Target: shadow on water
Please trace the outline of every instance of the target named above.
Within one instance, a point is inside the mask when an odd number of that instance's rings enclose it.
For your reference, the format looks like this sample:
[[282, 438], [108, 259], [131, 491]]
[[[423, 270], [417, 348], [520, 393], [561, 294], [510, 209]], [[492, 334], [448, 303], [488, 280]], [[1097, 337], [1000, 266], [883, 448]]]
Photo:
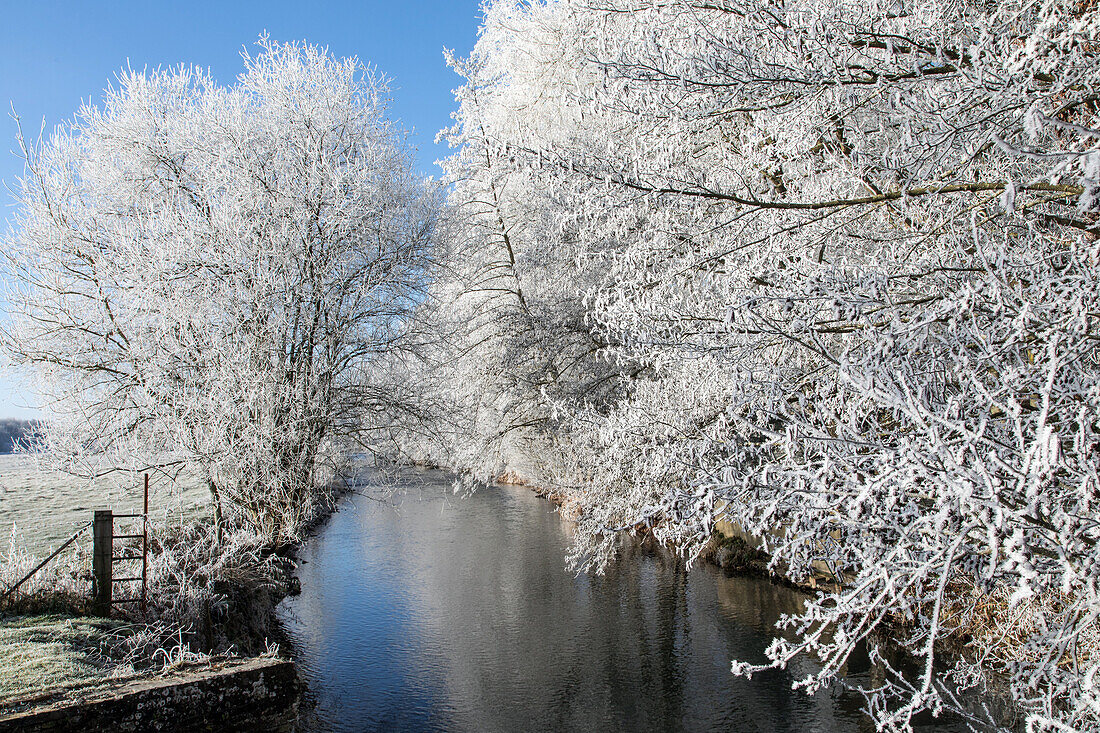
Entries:
[[300, 552], [302, 594], [284, 601], [279, 612], [317, 706], [304, 726], [311, 730], [504, 731], [866, 731], [856, 698], [823, 692], [813, 697], [790, 690], [791, 682], [809, 672], [809, 666], [738, 679], [729, 672], [731, 659], [763, 661], [775, 618], [800, 604], [798, 593], [756, 578], [729, 578], [709, 566], [687, 572], [674, 557], [633, 548], [603, 576], [575, 575], [564, 570], [570, 530], [551, 505], [523, 488], [488, 487], [469, 497], [454, 497], [444, 474], [426, 473], [388, 501], [355, 494]]

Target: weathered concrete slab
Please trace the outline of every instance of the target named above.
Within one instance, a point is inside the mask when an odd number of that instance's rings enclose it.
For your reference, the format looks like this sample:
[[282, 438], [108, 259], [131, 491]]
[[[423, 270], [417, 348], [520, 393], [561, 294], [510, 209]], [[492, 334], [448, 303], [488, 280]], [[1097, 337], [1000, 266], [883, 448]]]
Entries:
[[166, 678], [136, 680], [82, 699], [70, 697], [64, 700], [0, 716], [0, 733], [27, 733], [71, 731], [247, 731], [262, 730], [266, 733], [292, 731], [297, 715], [300, 688], [293, 663], [288, 660], [261, 658], [200, 668]]

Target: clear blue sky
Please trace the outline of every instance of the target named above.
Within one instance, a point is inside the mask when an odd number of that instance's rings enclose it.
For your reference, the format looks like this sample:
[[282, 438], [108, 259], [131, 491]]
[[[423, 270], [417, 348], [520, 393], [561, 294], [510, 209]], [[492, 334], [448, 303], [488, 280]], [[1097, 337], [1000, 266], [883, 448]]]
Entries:
[[[44, 118], [48, 129], [73, 116], [82, 99], [100, 100], [102, 91], [127, 63], [136, 70], [189, 63], [210, 69], [221, 83], [231, 83], [241, 69], [239, 51], [266, 30], [275, 41], [305, 40], [326, 47], [337, 56], [357, 56], [390, 77], [393, 97], [390, 115], [411, 129], [423, 172], [439, 175], [433, 161], [446, 155], [446, 148], [432, 143], [437, 131], [450, 124], [454, 89], [460, 81], [445, 65], [441, 52], [445, 46], [465, 56], [473, 46], [480, 17], [479, 0], [346, 0], [335, 2], [205, 0], [126, 2], [23, 0], [0, 0], [0, 105], [4, 106], [0, 127], [0, 177], [3, 220], [0, 224], [6, 232], [13, 210], [9, 189], [22, 171], [22, 161], [12, 153], [16, 127], [8, 115], [10, 101], [22, 119], [25, 133], [36, 133]], [[0, 365], [0, 418], [35, 416], [34, 401], [17, 380]]]

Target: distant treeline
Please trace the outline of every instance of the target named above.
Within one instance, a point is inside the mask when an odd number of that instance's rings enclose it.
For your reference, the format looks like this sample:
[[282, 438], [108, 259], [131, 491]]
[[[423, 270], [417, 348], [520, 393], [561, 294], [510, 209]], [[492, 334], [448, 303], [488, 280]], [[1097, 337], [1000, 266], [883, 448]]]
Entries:
[[29, 420], [9, 419], [0, 419], [0, 454], [6, 454], [14, 452], [16, 443], [27, 441], [36, 428], [38, 422]]

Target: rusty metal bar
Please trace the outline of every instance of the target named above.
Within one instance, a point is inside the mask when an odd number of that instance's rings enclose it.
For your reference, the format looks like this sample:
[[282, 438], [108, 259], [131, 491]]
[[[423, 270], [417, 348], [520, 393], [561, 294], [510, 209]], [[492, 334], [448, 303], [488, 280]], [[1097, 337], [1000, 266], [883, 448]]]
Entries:
[[142, 528], [143, 539], [142, 544], [142, 567], [141, 576], [142, 580], [141, 611], [144, 616], [147, 612], [147, 582], [148, 560], [148, 524], [149, 502], [149, 475], [147, 471], [144, 475], [143, 523]]

